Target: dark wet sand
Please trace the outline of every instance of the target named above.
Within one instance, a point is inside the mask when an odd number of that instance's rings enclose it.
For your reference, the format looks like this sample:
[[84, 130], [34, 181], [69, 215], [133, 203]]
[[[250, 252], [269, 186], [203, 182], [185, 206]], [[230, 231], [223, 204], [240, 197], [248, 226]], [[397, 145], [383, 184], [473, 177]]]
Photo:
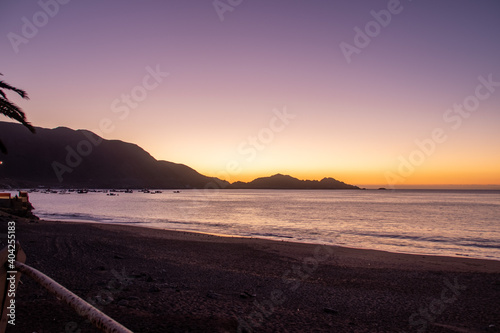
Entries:
[[[17, 238], [27, 254], [27, 264], [45, 273], [83, 298], [92, 301], [107, 314], [135, 332], [235, 332], [239, 331], [272, 332], [441, 332], [500, 332], [500, 261], [399, 254], [378, 251], [252, 239], [220, 237], [210, 235], [149, 229], [125, 226], [41, 221], [35, 224], [23, 219], [9, 217], [0, 213], [0, 233], [6, 232], [6, 221], [13, 219], [17, 221]], [[9, 326], [7, 332], [98, 332], [70, 308], [24, 275], [17, 294], [16, 327]], [[2, 248], [7, 239], [2, 238]]]

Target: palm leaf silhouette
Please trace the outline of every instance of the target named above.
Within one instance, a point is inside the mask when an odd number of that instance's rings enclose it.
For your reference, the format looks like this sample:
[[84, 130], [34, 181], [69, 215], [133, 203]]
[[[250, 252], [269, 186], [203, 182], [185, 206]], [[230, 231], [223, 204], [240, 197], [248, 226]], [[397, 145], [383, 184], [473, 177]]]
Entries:
[[[3, 81], [0, 81], [0, 114], [15, 120], [21, 123], [33, 133], [35, 133], [35, 128], [28, 122], [25, 114], [20, 107], [10, 101], [7, 97], [5, 91], [9, 90], [15, 92], [20, 96], [25, 99], [29, 99], [28, 94], [23, 90], [15, 87]], [[7, 154], [7, 149], [0, 139], [0, 151], [5, 154]], [[1, 72], [0, 75], [4, 75]]]

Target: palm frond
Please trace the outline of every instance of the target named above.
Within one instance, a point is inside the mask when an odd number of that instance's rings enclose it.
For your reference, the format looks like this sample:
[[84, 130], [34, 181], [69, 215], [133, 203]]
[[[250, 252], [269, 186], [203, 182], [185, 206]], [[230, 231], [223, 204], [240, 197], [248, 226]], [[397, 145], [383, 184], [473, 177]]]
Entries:
[[[16, 88], [5, 82], [4, 81], [0, 81], [0, 89], [4, 89], [13, 91], [15, 92], [23, 98], [28, 99], [29, 99], [27, 92], [21, 89]], [[6, 99], [5, 94], [2, 92], [3, 97]]]
[[28, 122], [24, 113], [18, 106], [5, 99], [1, 98], [0, 99], [0, 114], [2, 114], [21, 123], [33, 133], [35, 133], [35, 128]]
[[[2, 114], [21, 123], [23, 125], [29, 130], [33, 133], [35, 133], [35, 128], [27, 121], [26, 116], [22, 109], [15, 104], [9, 101], [4, 91], [4, 90], [8, 90], [12, 91], [16, 93], [25, 99], [29, 99], [27, 92], [21, 89], [12, 86], [4, 81], [0, 81], [0, 114]], [[7, 155], [7, 149], [0, 139], [0, 152]], [[0, 76], [4, 76], [1, 72]]]

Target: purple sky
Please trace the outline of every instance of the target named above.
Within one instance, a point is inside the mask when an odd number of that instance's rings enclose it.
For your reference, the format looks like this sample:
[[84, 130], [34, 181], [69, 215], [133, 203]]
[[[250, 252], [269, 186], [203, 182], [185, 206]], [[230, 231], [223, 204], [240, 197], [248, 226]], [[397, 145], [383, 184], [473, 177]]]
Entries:
[[[30, 121], [37, 126], [97, 130], [103, 121], [111, 127], [102, 137], [137, 143], [157, 158], [186, 164], [205, 174], [223, 177], [231, 181], [246, 180], [279, 172], [314, 180], [328, 175], [353, 184], [386, 184], [400, 186], [415, 184], [500, 184], [500, 86], [479, 88], [481, 99], [474, 97], [481, 78], [500, 83], [500, 3], [496, 1], [449, 0], [377, 1], [336, 1], [244, 0], [219, 16], [211, 1], [71, 1], [58, 7], [58, 13], [45, 14], [41, 4], [49, 4], [47, 11], [55, 10], [55, 0], [34, 1], [3, 1], [0, 5], [0, 69], [6, 81], [28, 91], [31, 101], [16, 100], [26, 111]], [[355, 46], [355, 27], [365, 30], [368, 23], [370, 43], [346, 59], [340, 44]], [[480, 102], [469, 112], [446, 111], [455, 105], [473, 101]], [[372, 11], [381, 14], [394, 12], [385, 28], [375, 21]], [[157, 69], [166, 74], [155, 81], [148, 73]], [[35, 33], [26, 26], [26, 21], [40, 25]], [[440, 142], [432, 134], [435, 129], [441, 129]], [[283, 114], [290, 114], [283, 122]]]

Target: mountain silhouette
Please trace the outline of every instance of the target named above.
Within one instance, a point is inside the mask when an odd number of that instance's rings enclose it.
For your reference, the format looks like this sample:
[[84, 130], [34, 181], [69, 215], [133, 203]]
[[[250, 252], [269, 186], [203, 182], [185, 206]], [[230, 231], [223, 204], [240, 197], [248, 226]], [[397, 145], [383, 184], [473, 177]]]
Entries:
[[217, 178], [204, 176], [186, 165], [165, 161], [158, 161], [138, 145], [117, 140], [106, 140], [88, 130], [75, 130], [64, 127], [49, 129], [37, 127], [35, 136], [20, 124], [0, 121], [0, 133], [4, 142], [10, 149], [7, 155], [0, 154], [0, 188], [25, 188], [41, 186], [59, 188], [173, 188], [177, 189], [190, 188], [257, 189], [357, 189], [358, 187], [341, 182], [331, 178], [325, 178], [320, 181], [300, 180], [292, 177], [279, 174], [269, 177], [258, 178], [248, 183], [242, 182], [229, 183]]
[[229, 188], [250, 189], [359, 189], [359, 187], [347, 184], [332, 178], [324, 178], [320, 181], [312, 180], [301, 180], [287, 175], [277, 174], [270, 177], [266, 177], [258, 178], [248, 183], [240, 182], [236, 182], [230, 185]]
[[82, 130], [73, 130], [62, 126], [54, 129], [36, 128], [37, 135], [32, 134], [20, 124], [0, 122], [0, 131], [4, 142], [9, 148], [9, 154], [0, 156], [3, 163], [0, 167], [0, 186], [7, 187], [27, 187], [38, 186], [61, 187], [114, 188], [203, 188], [208, 184], [216, 183], [227, 187], [227, 182], [214, 178], [203, 176], [188, 166], [165, 161], [158, 161], [147, 152], [137, 145], [116, 140], [105, 140], [90, 131]]

